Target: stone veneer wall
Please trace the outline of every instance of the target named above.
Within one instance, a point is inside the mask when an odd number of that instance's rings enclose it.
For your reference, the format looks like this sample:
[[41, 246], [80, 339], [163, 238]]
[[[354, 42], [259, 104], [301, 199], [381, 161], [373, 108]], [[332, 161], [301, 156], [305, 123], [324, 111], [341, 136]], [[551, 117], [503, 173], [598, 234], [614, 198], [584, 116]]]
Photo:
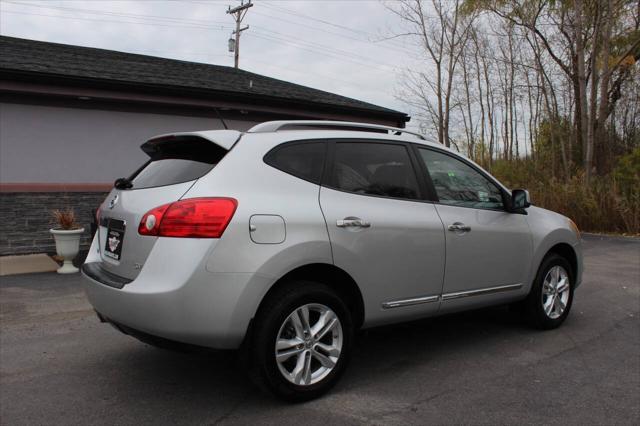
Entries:
[[87, 250], [91, 242], [91, 225], [93, 221], [92, 210], [97, 208], [103, 201], [108, 194], [101, 192], [25, 192], [21, 193], [0, 193], [0, 255], [39, 253], [55, 254], [55, 244], [52, 236], [49, 231], [53, 226], [51, 212], [55, 209], [63, 209], [70, 207], [74, 209], [79, 224], [84, 227], [85, 231], [81, 239], [81, 250]]

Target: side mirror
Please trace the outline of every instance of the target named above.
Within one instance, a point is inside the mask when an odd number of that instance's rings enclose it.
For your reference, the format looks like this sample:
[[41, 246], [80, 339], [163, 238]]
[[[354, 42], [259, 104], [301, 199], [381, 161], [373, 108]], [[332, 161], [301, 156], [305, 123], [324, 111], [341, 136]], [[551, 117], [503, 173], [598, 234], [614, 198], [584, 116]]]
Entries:
[[514, 211], [525, 209], [531, 206], [529, 191], [522, 189], [513, 189], [511, 197], [511, 209]]

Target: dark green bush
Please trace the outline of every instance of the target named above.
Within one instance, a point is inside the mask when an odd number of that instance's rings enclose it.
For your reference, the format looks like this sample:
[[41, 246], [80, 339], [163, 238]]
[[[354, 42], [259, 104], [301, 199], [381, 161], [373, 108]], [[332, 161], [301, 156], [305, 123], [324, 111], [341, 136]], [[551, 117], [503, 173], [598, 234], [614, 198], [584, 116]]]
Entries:
[[610, 175], [593, 177], [587, 187], [584, 182], [583, 175], [579, 172], [568, 179], [555, 178], [536, 166], [534, 162], [528, 159], [509, 162], [500, 160], [493, 162], [492, 173], [509, 188], [525, 188], [530, 190], [532, 201], [535, 205], [564, 214], [576, 222], [581, 230], [591, 232], [618, 233], [640, 235], [640, 148], [620, 158], [614, 171]]

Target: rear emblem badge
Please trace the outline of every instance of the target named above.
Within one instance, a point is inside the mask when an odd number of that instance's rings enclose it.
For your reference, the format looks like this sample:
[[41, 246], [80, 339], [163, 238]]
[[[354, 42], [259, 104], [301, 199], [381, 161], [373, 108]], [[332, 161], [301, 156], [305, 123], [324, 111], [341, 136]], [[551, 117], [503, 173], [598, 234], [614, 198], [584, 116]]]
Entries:
[[115, 196], [109, 203], [109, 208], [112, 209], [117, 203], [119, 199], [119, 197], [120, 196], [116, 195]]
[[118, 238], [114, 237], [109, 237], [108, 240], [109, 247], [110, 251], [114, 252], [118, 246], [120, 242]]

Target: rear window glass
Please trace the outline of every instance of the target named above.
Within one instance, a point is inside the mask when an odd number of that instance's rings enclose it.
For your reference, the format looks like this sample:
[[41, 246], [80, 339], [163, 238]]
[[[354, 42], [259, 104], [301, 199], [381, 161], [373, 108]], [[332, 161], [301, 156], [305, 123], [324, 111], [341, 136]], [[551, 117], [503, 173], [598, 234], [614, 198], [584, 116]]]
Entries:
[[176, 184], [190, 181], [200, 178], [211, 170], [223, 158], [227, 151], [214, 143], [199, 137], [186, 136], [184, 137], [171, 137], [154, 139], [142, 145], [142, 149], [149, 155], [150, 159], [128, 179], [132, 182], [132, 189], [139, 189]]
[[277, 147], [265, 156], [266, 163], [278, 169], [295, 176], [314, 183], [319, 184], [321, 180], [323, 171], [326, 146], [324, 142], [304, 142], [300, 143], [291, 143]]

